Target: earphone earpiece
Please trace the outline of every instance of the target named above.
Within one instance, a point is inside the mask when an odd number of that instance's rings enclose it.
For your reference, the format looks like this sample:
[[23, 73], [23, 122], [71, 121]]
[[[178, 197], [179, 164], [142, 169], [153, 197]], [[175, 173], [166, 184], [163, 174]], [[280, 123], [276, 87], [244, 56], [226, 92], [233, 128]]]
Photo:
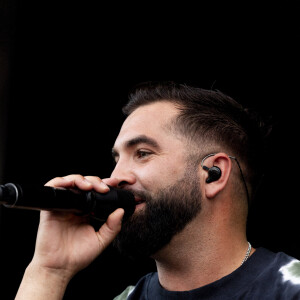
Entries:
[[206, 179], [206, 183], [210, 183], [214, 181], [216, 181], [220, 178], [222, 173], [220, 168], [216, 166], [214, 166], [210, 168], [209, 168], [205, 166], [203, 166], [203, 169], [207, 171], [208, 171], [208, 178]]
[[[215, 166], [208, 168], [208, 167], [203, 165], [204, 161], [208, 158], [213, 156], [217, 154], [216, 153], [212, 153], [207, 155], [202, 159], [201, 163], [201, 167], [205, 170], [208, 171], [208, 177], [206, 180], [207, 184], [208, 183], [218, 180], [221, 177], [222, 173], [220, 168]], [[239, 162], [236, 157], [232, 156], [227, 156], [230, 158], [235, 160], [237, 164], [240, 171], [241, 177], [245, 187], [248, 203], [249, 204], [250, 203], [250, 199], [246, 181], [245, 179], [240, 165]]]

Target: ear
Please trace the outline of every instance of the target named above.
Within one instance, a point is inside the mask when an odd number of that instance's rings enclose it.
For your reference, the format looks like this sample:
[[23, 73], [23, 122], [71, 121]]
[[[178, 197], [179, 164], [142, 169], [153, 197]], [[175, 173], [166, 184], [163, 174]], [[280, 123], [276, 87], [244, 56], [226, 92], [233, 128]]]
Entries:
[[[202, 168], [202, 170], [201, 174], [203, 174], [204, 178], [203, 182], [205, 195], [208, 199], [211, 199], [215, 197], [223, 190], [224, 190], [228, 182], [229, 178], [231, 172], [232, 164], [231, 160], [227, 154], [223, 153], [218, 153], [214, 155], [209, 157], [204, 161], [203, 166], [208, 167], [206, 168]], [[220, 178], [211, 182], [206, 182], [206, 181], [209, 176], [207, 169], [207, 168], [211, 168], [214, 167], [218, 167], [221, 171], [221, 173]]]

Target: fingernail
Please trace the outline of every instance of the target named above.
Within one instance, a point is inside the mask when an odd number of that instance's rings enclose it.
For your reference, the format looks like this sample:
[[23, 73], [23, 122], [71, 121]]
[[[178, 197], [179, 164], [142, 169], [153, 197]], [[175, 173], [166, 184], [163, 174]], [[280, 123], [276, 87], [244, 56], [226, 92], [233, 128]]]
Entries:
[[101, 186], [104, 188], [108, 190], [109, 188], [105, 183], [101, 181]]

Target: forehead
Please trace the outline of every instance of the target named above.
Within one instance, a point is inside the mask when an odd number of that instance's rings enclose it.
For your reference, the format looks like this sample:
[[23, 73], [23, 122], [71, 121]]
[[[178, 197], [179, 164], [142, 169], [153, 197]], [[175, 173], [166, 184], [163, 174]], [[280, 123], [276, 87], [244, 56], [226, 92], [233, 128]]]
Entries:
[[138, 108], [130, 114], [124, 122], [122, 126], [118, 136], [116, 140], [115, 147], [118, 147], [125, 143], [129, 140], [142, 135], [157, 139], [165, 138], [168, 132], [171, 133], [167, 129], [168, 123], [169, 125], [171, 121], [178, 113], [178, 109], [172, 103], [165, 101], [161, 102], [157, 102], [145, 105]]

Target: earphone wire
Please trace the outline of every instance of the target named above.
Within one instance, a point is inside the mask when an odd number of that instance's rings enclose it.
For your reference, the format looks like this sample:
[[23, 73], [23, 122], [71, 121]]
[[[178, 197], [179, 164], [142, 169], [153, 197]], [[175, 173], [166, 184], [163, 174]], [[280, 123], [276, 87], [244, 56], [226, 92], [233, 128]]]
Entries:
[[250, 198], [247, 186], [246, 181], [243, 174], [242, 169], [236, 157], [230, 156], [229, 156], [230, 158], [235, 160], [239, 168], [242, 180], [244, 184], [246, 192], [248, 204], [250, 204]]

